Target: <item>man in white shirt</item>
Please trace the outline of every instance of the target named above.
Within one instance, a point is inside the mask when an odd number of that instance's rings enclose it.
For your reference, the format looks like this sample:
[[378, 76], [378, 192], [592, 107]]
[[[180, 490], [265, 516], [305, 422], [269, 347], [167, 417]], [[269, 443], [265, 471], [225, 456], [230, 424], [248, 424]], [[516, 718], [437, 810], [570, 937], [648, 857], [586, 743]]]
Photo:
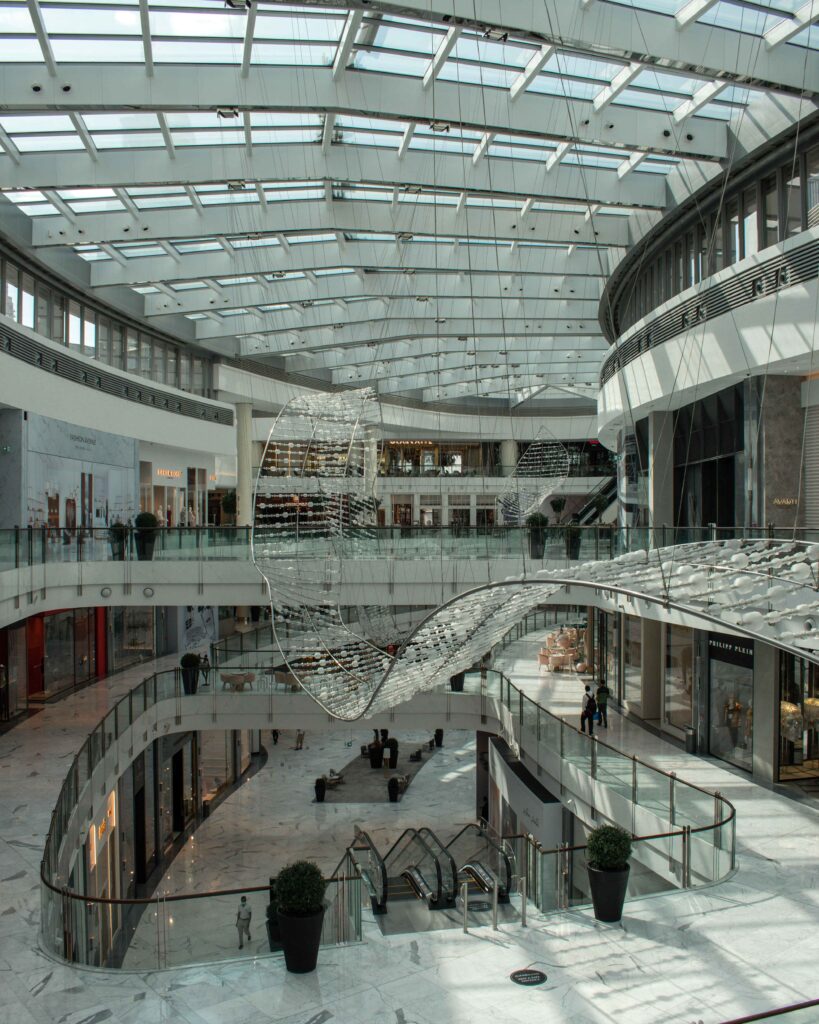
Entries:
[[247, 901], [246, 896], [242, 896], [238, 908], [236, 922], [239, 938], [239, 949], [242, 950], [244, 943], [245, 936], [249, 943], [251, 938], [249, 930], [252, 913]]

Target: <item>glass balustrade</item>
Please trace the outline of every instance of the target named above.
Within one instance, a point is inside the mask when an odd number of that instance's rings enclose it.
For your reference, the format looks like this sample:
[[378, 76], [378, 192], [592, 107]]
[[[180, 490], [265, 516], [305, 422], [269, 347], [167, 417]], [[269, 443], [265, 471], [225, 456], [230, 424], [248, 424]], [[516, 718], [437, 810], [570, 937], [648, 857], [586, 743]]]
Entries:
[[[239, 895], [232, 891], [115, 902], [95, 899], [68, 888], [68, 868], [85, 822], [94, 770], [104, 761], [110, 770], [118, 761], [118, 742], [157, 702], [174, 701], [173, 715], [183, 715], [186, 701], [200, 713], [206, 707], [216, 723], [220, 712], [235, 712], [237, 699], [258, 699], [262, 690], [297, 696], [292, 684], [268, 663], [269, 626], [260, 629], [241, 656], [255, 655], [256, 667], [242, 674], [254, 676], [252, 686], [228, 686], [221, 680], [232, 672], [221, 667], [211, 675], [211, 685], [194, 696], [185, 694], [179, 669], [154, 674], [120, 699], [88, 737], [70, 766], [54, 809], [42, 859], [42, 937], [46, 948], [57, 957], [92, 966], [168, 966], [233, 958], [239, 949], [195, 948], [189, 941], [193, 919], [232, 920]], [[735, 811], [729, 802], [587, 736], [524, 695], [499, 671], [487, 669], [466, 673], [464, 693], [442, 689], [455, 712], [459, 701], [480, 698], [507, 707], [521, 751], [534, 761], [551, 755], [563, 775], [568, 765], [577, 778], [594, 778], [595, 785], [668, 823], [668, 832], [637, 838], [629, 893], [632, 897], [715, 882], [728, 876], [735, 866]], [[583, 847], [546, 851], [527, 841], [524, 847], [507, 843], [490, 869], [526, 877], [528, 897], [543, 911], [562, 909], [588, 901]], [[328, 885], [328, 909], [322, 941], [328, 944], [358, 940], [361, 935], [361, 899], [374, 894], [363, 889], [361, 868], [347, 856]], [[424, 853], [437, 890], [450, 891], [452, 870], [441, 844], [427, 835], [413, 846]], [[264, 948], [262, 896], [267, 886], [245, 890], [260, 904], [253, 917]], [[526, 628], [538, 628], [543, 612], [528, 615]], [[574, 775], [557, 780], [569, 792]]]
[[[497, 559], [523, 560], [526, 572], [546, 568], [570, 567], [580, 562], [611, 559], [627, 552], [713, 539], [747, 539], [763, 537], [812, 543], [819, 541], [819, 530], [760, 530], [693, 528], [676, 529], [618, 528], [606, 526], [546, 526], [534, 533], [528, 527], [498, 526], [465, 527], [452, 525], [443, 527], [397, 526], [355, 528], [331, 538], [312, 529], [277, 531], [276, 538], [268, 543], [267, 557], [321, 559], [331, 554], [352, 560]], [[128, 527], [118, 533], [111, 529], [65, 529], [34, 527], [0, 530], [0, 571], [37, 565], [105, 562], [167, 562], [251, 561], [251, 527], [195, 527], [161, 528], [147, 532]], [[257, 538], [257, 544], [264, 546], [266, 540]]]

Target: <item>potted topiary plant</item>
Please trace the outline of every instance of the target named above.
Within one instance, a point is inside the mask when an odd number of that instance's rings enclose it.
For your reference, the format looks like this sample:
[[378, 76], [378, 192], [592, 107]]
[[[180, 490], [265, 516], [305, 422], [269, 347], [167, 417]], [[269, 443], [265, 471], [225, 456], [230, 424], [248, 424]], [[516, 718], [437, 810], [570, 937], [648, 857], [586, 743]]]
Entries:
[[197, 691], [200, 666], [200, 658], [198, 654], [193, 652], [185, 652], [180, 660], [183, 689], [186, 695], [194, 695]]
[[441, 727], [435, 730], [434, 737], [434, 743], [437, 748], [441, 748], [443, 745], [443, 741], [444, 731]]
[[277, 912], [287, 970], [293, 973], [310, 973], [316, 966], [325, 908], [323, 903], [326, 885], [319, 868], [314, 862], [299, 861], [282, 869], [276, 880]]
[[323, 775], [316, 778], [314, 785], [316, 803], [324, 802], [326, 791], [326, 781]]
[[544, 555], [546, 539], [546, 529], [549, 524], [549, 517], [539, 512], [535, 512], [527, 517], [526, 522], [529, 532], [528, 536], [529, 542], [529, 552], [530, 558], [537, 560], [541, 560]]
[[399, 792], [399, 785], [397, 777], [391, 777], [388, 781], [388, 794], [389, 802], [398, 802]]
[[152, 560], [156, 535], [159, 526], [159, 520], [152, 512], [140, 512], [135, 519], [135, 542], [138, 560]]
[[632, 847], [632, 837], [625, 829], [615, 825], [602, 825], [592, 830], [587, 837], [587, 869], [596, 920], [607, 922], [617, 922], [621, 920], [630, 870], [628, 862]]
[[128, 526], [119, 520], [116, 520], [109, 528], [109, 539], [113, 560], [124, 560], [128, 535]]
[[273, 952], [281, 948], [281, 937], [278, 919], [278, 907], [276, 891], [277, 881], [276, 877], [270, 877], [269, 882], [269, 892], [270, 896], [268, 905], [266, 909], [266, 925], [268, 936], [270, 951]]
[[462, 671], [455, 674], [450, 677], [450, 687], [452, 692], [463, 692], [465, 679], [465, 672]]

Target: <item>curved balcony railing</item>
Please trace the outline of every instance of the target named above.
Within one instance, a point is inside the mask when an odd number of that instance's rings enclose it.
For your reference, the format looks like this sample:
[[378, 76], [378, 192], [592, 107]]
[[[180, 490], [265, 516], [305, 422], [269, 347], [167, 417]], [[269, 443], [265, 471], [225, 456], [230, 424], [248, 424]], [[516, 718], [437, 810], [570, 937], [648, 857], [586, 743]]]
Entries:
[[[146, 899], [105, 899], [69, 886], [70, 867], [92, 822], [100, 778], [93, 780], [96, 768], [119, 772], [119, 742], [135, 725], [145, 732], [146, 717], [157, 704], [171, 701], [177, 731], [183, 729], [184, 709], [209, 712], [210, 728], [218, 727], [221, 712], [234, 722], [244, 700], [258, 722], [259, 701], [276, 692], [279, 709], [294, 690], [261, 663], [252, 690], [222, 691], [214, 684], [207, 695], [186, 695], [179, 669], [157, 674], [143, 681], [115, 704], [85, 741], [71, 764], [52, 815], [41, 863], [41, 942], [50, 955], [86, 965], [148, 968], [174, 966], [238, 956], [214, 945], [212, 949], [189, 943], [193, 920], [229, 921], [242, 891], [258, 902], [268, 885], [195, 894], [159, 895]], [[536, 703], [498, 671], [467, 673], [463, 694], [447, 694], [445, 714], [458, 713], [459, 702], [478, 697], [481, 722], [489, 722], [490, 712], [500, 732], [519, 747], [522, 759], [551, 776], [562, 791], [590, 804], [593, 817], [613, 820], [642, 835], [636, 847], [631, 896], [709, 884], [728, 878], [735, 866], [735, 811], [728, 801], [586, 735]], [[529, 893], [541, 910], [561, 909], [586, 901], [579, 858], [583, 847], [548, 850], [536, 847], [524, 854]], [[330, 881], [324, 942], [352, 942], [360, 937], [361, 879], [351, 867]], [[264, 911], [257, 904], [254, 917], [259, 923]]]
[[[437, 559], [514, 558], [558, 564], [609, 559], [628, 552], [717, 539], [774, 539], [819, 542], [819, 530], [781, 528], [764, 530], [735, 527], [617, 527], [605, 524], [586, 526], [563, 524], [537, 528], [505, 526], [392, 526], [351, 529], [332, 539], [315, 530], [294, 528], [277, 539], [279, 547], [270, 557], [291, 558], [298, 544], [300, 556], [322, 558], [330, 551], [346, 559], [397, 560]], [[156, 529], [147, 548], [137, 529], [129, 528], [114, 536], [110, 529], [66, 529], [30, 527], [0, 530], [0, 571], [39, 565], [75, 563], [162, 561], [251, 561], [251, 527], [176, 527]]]

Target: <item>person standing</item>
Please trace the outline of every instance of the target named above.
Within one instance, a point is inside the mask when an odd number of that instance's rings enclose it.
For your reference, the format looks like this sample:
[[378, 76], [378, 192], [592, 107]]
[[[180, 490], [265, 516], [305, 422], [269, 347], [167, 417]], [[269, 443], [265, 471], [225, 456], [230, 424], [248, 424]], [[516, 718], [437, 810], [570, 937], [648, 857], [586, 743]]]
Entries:
[[295, 749], [299, 750], [303, 749], [303, 745], [305, 736], [305, 731], [301, 729], [297, 730]]
[[276, 728], [271, 731], [271, 734], [273, 745], [277, 745], [279, 737], [279, 732]]
[[581, 723], [581, 731], [586, 733], [586, 723], [588, 723], [588, 731], [590, 736], [593, 735], [594, 719], [594, 715], [597, 711], [597, 707], [595, 699], [591, 692], [590, 686], [586, 684], [582, 702]]
[[199, 667], [203, 682], [203, 687], [207, 687], [208, 685], [209, 674], [211, 669], [211, 665], [207, 653], [206, 653], [201, 657]]
[[608, 728], [607, 715], [607, 705], [610, 694], [610, 691], [604, 679], [598, 687], [596, 693], [596, 697], [597, 709], [600, 714], [600, 720], [601, 724], [604, 728]]
[[243, 895], [240, 900], [239, 906], [237, 912], [236, 923], [239, 939], [239, 950], [243, 949], [245, 936], [249, 944], [251, 938], [249, 929], [252, 915], [252, 911], [247, 903], [247, 898]]

